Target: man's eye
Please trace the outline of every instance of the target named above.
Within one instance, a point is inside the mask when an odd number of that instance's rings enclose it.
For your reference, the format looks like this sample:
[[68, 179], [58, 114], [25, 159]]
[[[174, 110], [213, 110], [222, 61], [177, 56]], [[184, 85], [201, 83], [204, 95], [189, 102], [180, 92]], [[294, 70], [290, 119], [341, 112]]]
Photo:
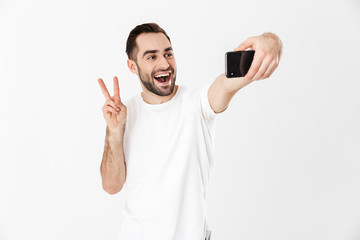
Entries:
[[172, 55], [173, 54], [169, 53], [165, 55], [168, 57], [171, 57]]
[[155, 56], [151, 56], [147, 59], [151, 60], [155, 59]]

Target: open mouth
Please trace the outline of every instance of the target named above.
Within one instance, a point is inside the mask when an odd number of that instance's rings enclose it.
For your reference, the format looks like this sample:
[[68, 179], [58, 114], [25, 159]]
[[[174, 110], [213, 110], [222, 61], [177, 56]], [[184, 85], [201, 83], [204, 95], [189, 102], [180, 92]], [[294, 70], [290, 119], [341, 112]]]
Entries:
[[161, 73], [163, 74], [158, 74], [155, 76], [154, 77], [155, 80], [161, 83], [165, 83], [169, 82], [171, 75], [171, 73]]

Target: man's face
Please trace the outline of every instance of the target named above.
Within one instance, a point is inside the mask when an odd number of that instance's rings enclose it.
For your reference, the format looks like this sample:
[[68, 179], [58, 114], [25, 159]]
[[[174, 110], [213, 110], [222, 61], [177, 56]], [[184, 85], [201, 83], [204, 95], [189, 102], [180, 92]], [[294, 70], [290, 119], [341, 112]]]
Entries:
[[145, 87], [151, 92], [160, 96], [168, 96], [173, 92], [176, 79], [176, 63], [171, 45], [169, 41], [163, 33], [142, 33], [136, 39], [138, 51], [137, 54], [137, 61], [135, 61], [138, 71], [138, 76]]

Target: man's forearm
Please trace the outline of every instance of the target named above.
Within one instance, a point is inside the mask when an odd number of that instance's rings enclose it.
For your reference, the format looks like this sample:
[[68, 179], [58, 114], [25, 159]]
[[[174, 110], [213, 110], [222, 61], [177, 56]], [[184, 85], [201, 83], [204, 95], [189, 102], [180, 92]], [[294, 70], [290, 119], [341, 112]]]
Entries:
[[225, 74], [221, 74], [221, 75], [216, 78], [216, 79], [210, 87], [208, 92], [208, 96], [211, 107], [215, 113], [219, 113], [225, 111], [228, 106], [232, 98], [236, 93], [238, 91], [242, 88], [250, 83], [252, 81], [246, 80], [243, 78], [226, 78]]
[[122, 188], [126, 178], [126, 167], [123, 146], [124, 127], [117, 131], [111, 130], [107, 127], [106, 130], [106, 135], [104, 151], [101, 166], [101, 172], [103, 189], [110, 194], [114, 194], [120, 191]]

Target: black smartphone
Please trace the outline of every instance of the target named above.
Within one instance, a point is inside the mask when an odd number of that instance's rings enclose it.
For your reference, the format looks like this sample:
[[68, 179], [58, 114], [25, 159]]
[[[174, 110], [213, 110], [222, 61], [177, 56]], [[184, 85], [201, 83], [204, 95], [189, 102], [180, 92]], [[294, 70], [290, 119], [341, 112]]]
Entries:
[[248, 71], [252, 63], [255, 52], [254, 50], [250, 50], [246, 51], [239, 51], [227, 52], [225, 55], [225, 73], [227, 78], [242, 77], [244, 77]]

